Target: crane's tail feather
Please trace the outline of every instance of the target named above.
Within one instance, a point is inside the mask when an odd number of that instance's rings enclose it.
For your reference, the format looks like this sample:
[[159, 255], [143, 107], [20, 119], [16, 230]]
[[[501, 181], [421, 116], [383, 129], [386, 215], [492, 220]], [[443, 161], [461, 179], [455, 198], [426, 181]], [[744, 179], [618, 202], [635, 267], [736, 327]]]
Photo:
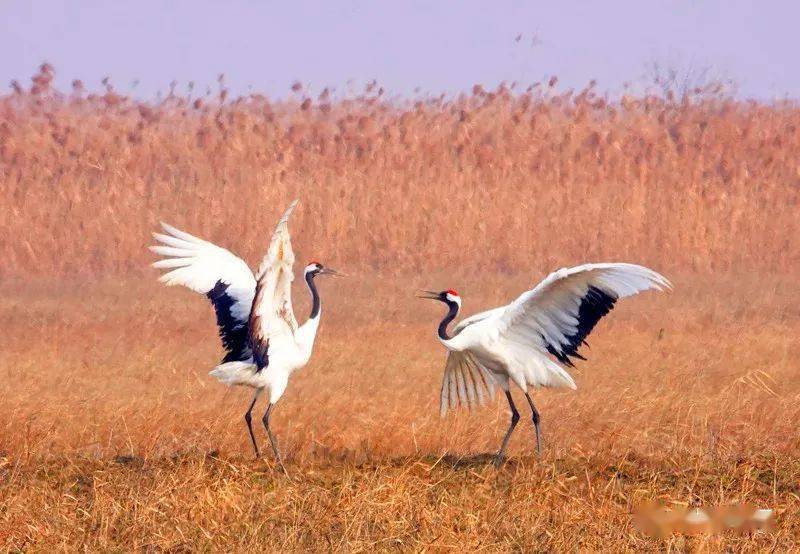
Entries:
[[209, 374], [225, 384], [231, 386], [235, 385], [256, 386], [254, 380], [258, 373], [257, 366], [251, 362], [234, 361], [221, 364], [215, 367]]
[[538, 356], [534, 357], [528, 357], [520, 367], [524, 367], [525, 379], [527, 386], [541, 387], [578, 389], [574, 380], [566, 370], [553, 360], [543, 356]]

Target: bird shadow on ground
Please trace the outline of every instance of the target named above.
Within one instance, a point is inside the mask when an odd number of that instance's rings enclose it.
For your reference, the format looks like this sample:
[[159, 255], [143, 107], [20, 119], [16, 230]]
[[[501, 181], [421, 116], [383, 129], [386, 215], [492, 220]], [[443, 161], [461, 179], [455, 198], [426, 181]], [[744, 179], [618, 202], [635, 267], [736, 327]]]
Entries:
[[415, 464], [422, 464], [428, 466], [430, 470], [438, 467], [449, 468], [457, 470], [469, 470], [473, 469], [515, 467], [519, 464], [519, 460], [504, 457], [498, 462], [496, 453], [489, 452], [466, 455], [447, 454], [439, 456], [431, 455], [397, 457], [385, 459], [375, 459], [370, 462], [376, 465], [385, 465], [397, 467], [405, 467]]
[[[480, 453], [471, 455], [463, 455], [447, 454], [438, 458], [435, 456], [424, 456], [417, 460], [425, 463], [429, 463], [433, 466], [446, 466], [455, 469], [471, 469], [497, 465], [497, 458], [495, 453]], [[407, 463], [412, 460], [406, 458], [402, 463]], [[500, 463], [503, 464], [507, 460], [503, 459]]]
[[[500, 470], [507, 469], [516, 469], [527, 464], [531, 460], [505, 457], [498, 464], [496, 452], [487, 452], [466, 455], [452, 454], [437, 455], [429, 454], [410, 455], [393, 457], [367, 456], [358, 459], [353, 456], [342, 455], [308, 460], [287, 459], [286, 464], [296, 472], [303, 473], [304, 469], [327, 469], [348, 467], [359, 470], [381, 467], [402, 468], [418, 465], [429, 471], [437, 468], [459, 470], [479, 470], [493, 468]], [[270, 458], [257, 459], [239, 455], [229, 456], [220, 455], [219, 451], [213, 450], [208, 452], [194, 451], [181, 451], [168, 456], [147, 459], [132, 455], [119, 455], [112, 458], [113, 464], [135, 470], [141, 470], [146, 466], [173, 466], [205, 460], [244, 467], [249, 466], [256, 471], [270, 472], [277, 469], [275, 462]]]

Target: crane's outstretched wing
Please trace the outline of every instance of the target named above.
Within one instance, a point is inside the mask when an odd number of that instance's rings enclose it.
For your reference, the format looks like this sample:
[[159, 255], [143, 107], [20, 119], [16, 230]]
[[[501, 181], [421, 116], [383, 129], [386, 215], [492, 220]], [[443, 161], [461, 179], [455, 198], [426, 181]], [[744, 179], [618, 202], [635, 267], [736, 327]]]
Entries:
[[269, 248], [258, 270], [255, 297], [249, 319], [250, 337], [255, 361], [259, 371], [269, 364], [269, 355], [270, 341], [279, 336], [292, 337], [297, 329], [297, 322], [294, 315], [291, 300], [291, 283], [293, 279], [292, 267], [294, 259], [288, 227], [288, 219], [297, 203], [296, 199], [290, 205], [278, 223], [271, 240]]
[[454, 409], [460, 405], [466, 405], [471, 409], [477, 406], [483, 406], [487, 401], [491, 401], [495, 395], [495, 386], [494, 379], [485, 368], [480, 365], [468, 351], [450, 351], [447, 358], [441, 391], [440, 404], [440, 416], [444, 417], [449, 409]]
[[601, 318], [611, 310], [617, 300], [650, 289], [662, 290], [671, 288], [671, 284], [665, 277], [643, 266], [624, 263], [599, 263], [582, 265], [572, 268], [563, 268], [552, 273], [533, 289], [524, 293], [506, 307], [504, 311], [496, 320], [496, 327], [500, 337], [518, 346], [533, 344], [545, 349], [567, 367], [573, 365], [571, 358], [585, 359], [578, 352], [579, 347]]
[[506, 308], [504, 305], [503, 307], [491, 309], [486, 311], [477, 313], [463, 319], [456, 324], [453, 329], [453, 336], [457, 335], [466, 328], [476, 323], [498, 316], [504, 312]]
[[256, 286], [256, 281], [250, 269], [244, 261], [227, 250], [161, 222], [165, 234], [153, 233], [154, 238], [162, 244], [149, 247], [155, 253], [164, 257], [152, 264], [155, 268], [172, 269], [161, 276], [159, 280], [169, 286], [182, 285], [207, 296], [215, 309], [219, 333], [226, 352], [223, 362], [248, 360], [252, 354], [248, 342], [247, 325]]

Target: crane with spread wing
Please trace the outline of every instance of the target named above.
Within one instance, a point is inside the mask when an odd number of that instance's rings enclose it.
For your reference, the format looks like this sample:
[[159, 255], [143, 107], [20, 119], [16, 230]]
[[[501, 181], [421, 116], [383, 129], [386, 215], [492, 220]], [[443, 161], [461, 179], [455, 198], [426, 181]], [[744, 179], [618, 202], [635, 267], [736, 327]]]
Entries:
[[336, 271], [314, 261], [305, 267], [304, 279], [311, 296], [311, 314], [304, 324], [298, 325], [291, 303], [294, 257], [288, 227], [288, 219], [298, 202], [294, 200], [278, 223], [266, 254], [255, 275], [244, 261], [227, 250], [163, 223], [164, 233], [153, 233], [160, 245], [149, 247], [153, 252], [163, 257], [152, 266], [168, 270], [159, 280], [167, 285], [182, 285], [207, 296], [215, 309], [219, 333], [226, 353], [220, 364], [209, 373], [225, 384], [251, 387], [256, 390], [244, 417], [256, 456], [260, 454], [252, 426], [252, 410], [263, 391], [268, 391], [269, 403], [262, 420], [278, 463], [285, 471], [275, 438], [270, 428], [270, 414], [286, 389], [290, 375], [309, 362], [320, 321], [321, 303], [315, 278], [322, 275], [340, 275]]
[[529, 393], [529, 387], [563, 387], [576, 389], [575, 382], [564, 367], [573, 367], [572, 358], [585, 359], [577, 351], [600, 319], [608, 313], [619, 299], [650, 289], [671, 289], [671, 284], [665, 277], [643, 266], [625, 263], [596, 263], [561, 269], [552, 273], [533, 289], [523, 293], [510, 304], [467, 317], [454, 326], [451, 334], [447, 328], [461, 310], [461, 297], [452, 289], [439, 292], [421, 291], [420, 297], [441, 301], [449, 308], [438, 327], [438, 338], [448, 351], [440, 399], [440, 412], [443, 417], [449, 409], [464, 405], [471, 407], [483, 404], [494, 396], [496, 384], [504, 390], [511, 413], [511, 421], [496, 457], [498, 463], [503, 459], [509, 440], [520, 417], [511, 394], [510, 384], [514, 383], [523, 391], [530, 408], [536, 435], [537, 453], [541, 450], [540, 415]]

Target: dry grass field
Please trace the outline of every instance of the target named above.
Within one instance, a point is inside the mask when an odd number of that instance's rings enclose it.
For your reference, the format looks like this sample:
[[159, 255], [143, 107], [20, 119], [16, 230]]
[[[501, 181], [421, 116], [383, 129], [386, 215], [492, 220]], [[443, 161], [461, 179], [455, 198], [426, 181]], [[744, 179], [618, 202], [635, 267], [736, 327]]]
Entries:
[[[0, 363], [0, 545], [9, 550], [483, 550], [488, 551], [623, 550], [777, 551], [800, 550], [800, 307], [800, 109], [792, 104], [765, 105], [717, 97], [707, 90], [686, 98], [604, 98], [590, 89], [563, 93], [545, 84], [528, 91], [503, 88], [454, 99], [396, 100], [374, 86], [357, 97], [307, 96], [301, 87], [287, 100], [172, 95], [154, 103], [135, 101], [113, 91], [89, 95], [78, 82], [69, 94], [51, 89], [52, 70], [48, 67], [0, 101], [0, 324], [4, 332]], [[415, 288], [457, 288], [469, 313], [505, 302], [559, 266], [600, 260], [643, 262], [673, 279], [675, 291], [624, 300], [593, 332], [587, 360], [572, 371], [579, 390], [534, 392], [543, 419], [544, 451], [537, 460], [532, 425], [523, 418], [502, 469], [488, 463], [508, 422], [504, 403], [439, 419], [437, 404], [444, 354], [434, 335], [442, 307], [412, 298]], [[275, 429], [287, 458], [288, 478], [267, 459], [254, 461], [242, 419], [250, 392], [224, 388], [206, 375], [220, 357], [211, 310], [199, 294], [159, 286], [146, 245], [161, 219], [230, 248], [255, 266], [283, 207], [295, 196], [302, 200], [291, 225], [300, 261], [316, 258], [351, 275], [322, 283], [323, 321], [314, 358], [293, 380], [274, 415]], [[777, 526], [771, 533], [648, 537], [632, 525], [632, 509], [649, 499], [701, 507], [744, 502], [777, 511]], [[309, 309], [304, 289], [297, 287], [297, 312]]]

